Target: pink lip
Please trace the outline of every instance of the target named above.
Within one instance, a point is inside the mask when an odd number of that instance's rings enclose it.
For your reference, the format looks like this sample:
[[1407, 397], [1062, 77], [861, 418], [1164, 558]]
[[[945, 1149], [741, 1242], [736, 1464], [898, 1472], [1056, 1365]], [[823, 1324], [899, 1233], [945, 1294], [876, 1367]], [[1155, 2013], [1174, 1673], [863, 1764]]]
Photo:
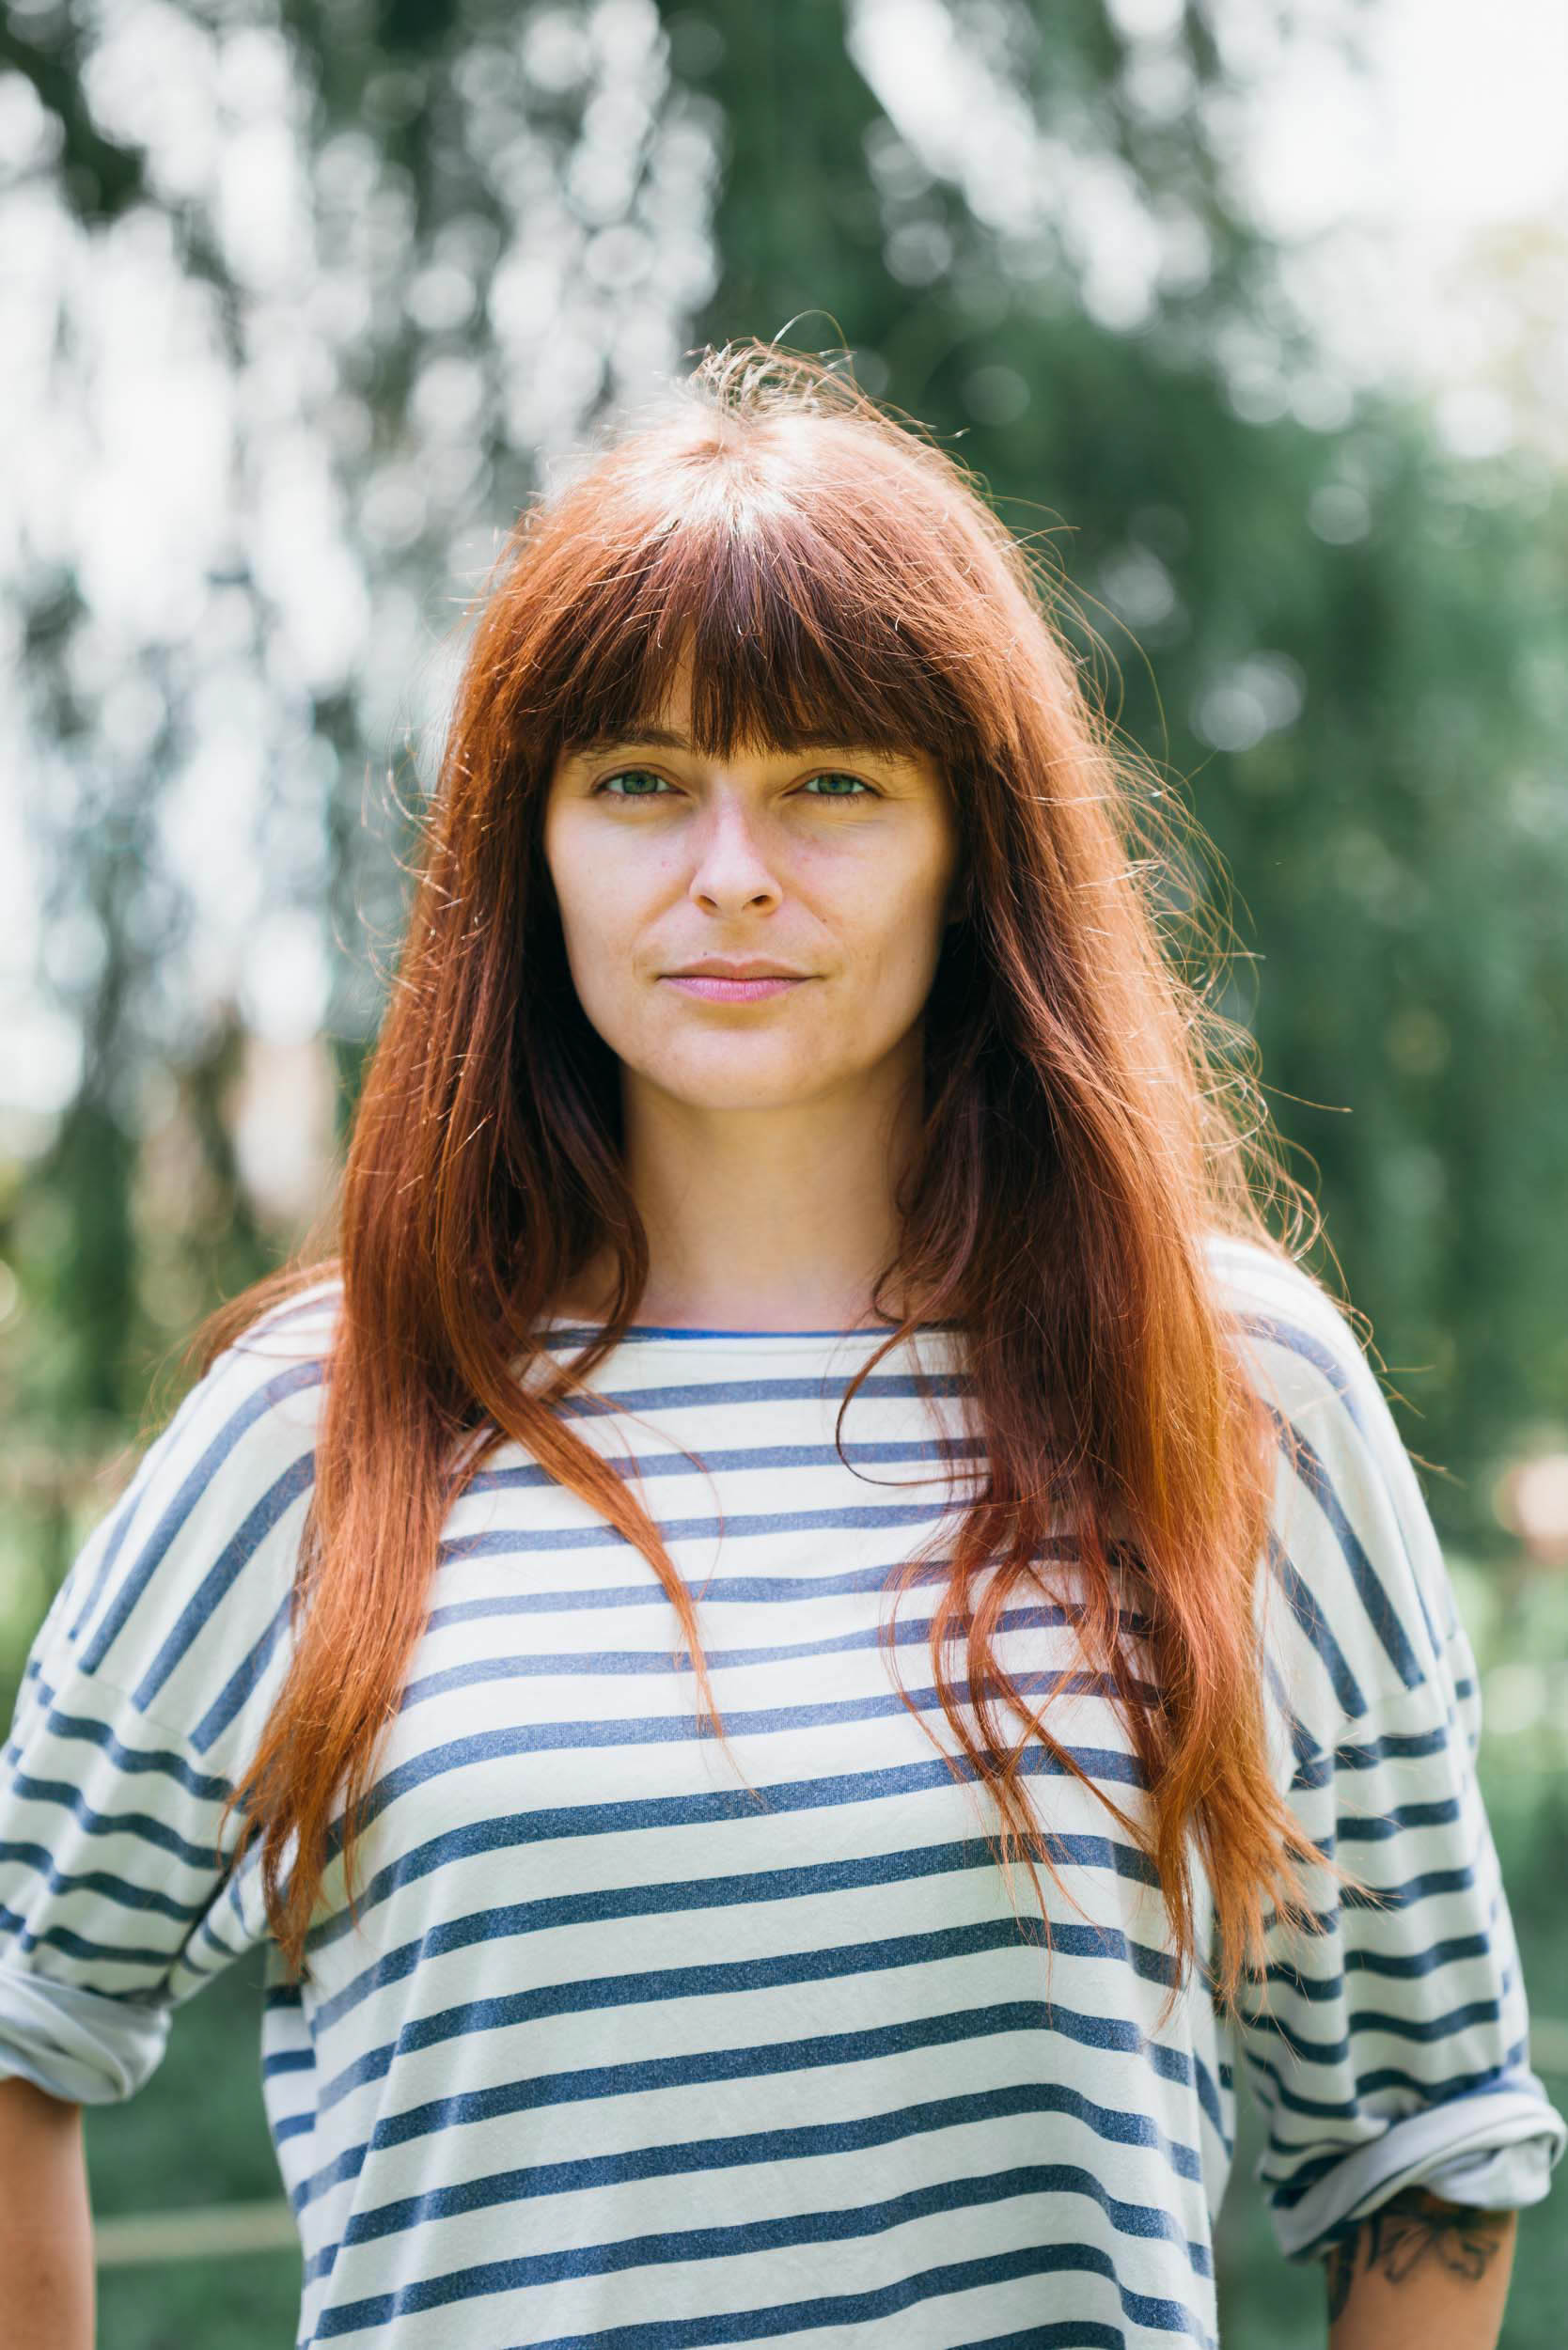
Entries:
[[687, 993], [719, 1002], [748, 1001], [779, 994], [803, 982], [800, 979], [792, 977], [767, 977], [741, 979], [686, 975], [667, 975], [665, 983], [672, 984]]

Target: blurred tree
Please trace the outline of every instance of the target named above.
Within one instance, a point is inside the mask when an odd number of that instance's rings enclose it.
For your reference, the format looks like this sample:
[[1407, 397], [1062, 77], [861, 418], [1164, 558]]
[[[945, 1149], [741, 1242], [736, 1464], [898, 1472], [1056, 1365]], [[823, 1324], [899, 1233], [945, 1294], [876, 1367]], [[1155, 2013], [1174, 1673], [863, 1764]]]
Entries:
[[[59, 238], [57, 337], [74, 372], [37, 377], [106, 419], [117, 393], [81, 356], [104, 260], [176, 277], [222, 365], [196, 400], [230, 403], [233, 498], [201, 539], [149, 549], [180, 583], [128, 619], [101, 610], [102, 528], [87, 496], [18, 570], [19, 677], [38, 753], [33, 813], [48, 863], [52, 994], [86, 1040], [76, 1098], [10, 1175], [6, 1239], [23, 1304], [0, 1328], [0, 1389], [38, 1432], [136, 1400], [195, 1293], [149, 1269], [135, 1191], [150, 1079], [174, 1073], [201, 1167], [187, 1243], [196, 1291], [235, 1289], [289, 1240], [252, 1213], [221, 1115], [230, 988], [211, 988], [213, 916], [170, 843], [216, 791], [255, 843], [221, 928], [252, 938], [251, 988], [269, 988], [265, 917], [279, 903], [321, 914], [333, 981], [323, 1015], [349, 1111], [400, 919], [409, 807], [367, 822], [366, 770], [398, 736], [429, 782], [420, 696], [437, 704], [458, 616], [516, 509], [590, 425], [703, 342], [748, 333], [851, 352], [861, 380], [948, 437], [1072, 587], [1058, 611], [1128, 735], [1195, 805], [1237, 888], [1242, 947], [1223, 1007], [1256, 1026], [1278, 1124], [1310, 1154], [1335, 1248], [1419, 1420], [1416, 1449], [1473, 1475], [1533, 1412], [1568, 1412], [1568, 1245], [1555, 1193], [1565, 1147], [1562, 716], [1563, 488], [1535, 462], [1449, 457], [1421, 415], [1336, 383], [1235, 180], [1235, 120], [1259, 40], [1229, 10], [977, 0], [508, 6], [290, 3], [274, 21], [131, 8], [90, 24], [46, 6], [8, 21], [0, 85], [32, 123], [32, 164], [0, 192], [0, 215]], [[1457, 1533], [1485, 1532], [1485, 1482], [1438, 1500]], [[146, 327], [170, 385], [195, 325]]]

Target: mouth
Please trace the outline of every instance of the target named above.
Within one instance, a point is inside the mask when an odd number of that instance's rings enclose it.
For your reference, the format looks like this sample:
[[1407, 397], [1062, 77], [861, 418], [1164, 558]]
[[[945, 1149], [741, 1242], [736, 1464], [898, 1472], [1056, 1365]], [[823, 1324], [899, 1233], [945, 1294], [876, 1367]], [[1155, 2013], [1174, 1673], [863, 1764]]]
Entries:
[[802, 978], [784, 976], [763, 976], [747, 979], [727, 979], [708, 975], [677, 974], [666, 976], [661, 983], [674, 986], [688, 994], [716, 1002], [747, 1002], [779, 995], [808, 982]]

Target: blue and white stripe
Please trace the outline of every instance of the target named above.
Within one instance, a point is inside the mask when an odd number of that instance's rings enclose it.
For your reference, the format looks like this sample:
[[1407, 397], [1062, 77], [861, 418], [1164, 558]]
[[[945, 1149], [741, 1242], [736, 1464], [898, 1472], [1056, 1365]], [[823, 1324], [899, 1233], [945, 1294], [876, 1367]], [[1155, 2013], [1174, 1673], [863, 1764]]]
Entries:
[[[1021, 1868], [1016, 1920], [984, 1837], [995, 1819], [930, 1686], [929, 1580], [900, 1601], [898, 1666], [925, 1730], [893, 1690], [877, 1637], [888, 1571], [949, 1512], [944, 1476], [979, 1458], [948, 1328], [921, 1333], [929, 1403], [907, 1348], [879, 1365], [833, 1436], [839, 1401], [873, 1334], [635, 1331], [594, 1377], [614, 1416], [566, 1403], [582, 1435], [637, 1485], [692, 1592], [729, 1750], [706, 1732], [668, 1600], [640, 1553], [509, 1445], [450, 1512], [420, 1644], [379, 1760], [349, 1919], [337, 1843], [309, 1938], [310, 1982], [289, 1986], [267, 1934], [256, 1861], [214, 1850], [217, 1817], [278, 1695], [336, 1290], [324, 1284], [213, 1364], [86, 1544], [36, 1640], [0, 1775], [0, 2066], [84, 2103], [131, 2095], [160, 2060], [173, 2010], [258, 1941], [269, 1950], [260, 2054], [267, 2114], [305, 2251], [299, 2341], [440, 2350], [491, 2343], [964, 2345], [1215, 2342], [1212, 2231], [1232, 2157], [1237, 2052], [1270, 2117], [1262, 2174], [1281, 2248], [1294, 2254], [1414, 2179], [1494, 2207], [1537, 2201], [1568, 2134], [1528, 2065], [1528, 2015], [1512, 1926], [1473, 1771], [1480, 1713], [1473, 1664], [1414, 1470], [1349, 1325], [1304, 1272], [1217, 1237], [1211, 1253], [1246, 1360], [1301, 1453], [1280, 1465], [1259, 1602], [1278, 1780], [1311, 1833], [1386, 1897], [1375, 1908], [1314, 1872], [1315, 1933], [1274, 1947], [1239, 2031], [1223, 2028], [1200, 1980], [1155, 2029], [1172, 1977], [1168, 1918], [1150, 1867], [1092, 1793], [1036, 1747], [1026, 1770], [1066, 1894], [1046, 1878], [1050, 1950]], [[1073, 1639], [1075, 1562], [1061, 1543], [1042, 1563], [1052, 1596], [1007, 1611], [1001, 1656], [1091, 1780], [1130, 1811], [1147, 1799], [1136, 1756]]]

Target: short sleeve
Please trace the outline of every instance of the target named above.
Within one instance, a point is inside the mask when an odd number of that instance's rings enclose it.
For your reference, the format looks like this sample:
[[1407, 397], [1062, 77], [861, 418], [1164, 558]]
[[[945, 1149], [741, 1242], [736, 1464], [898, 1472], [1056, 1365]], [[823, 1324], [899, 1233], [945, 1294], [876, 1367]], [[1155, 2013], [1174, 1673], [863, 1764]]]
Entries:
[[287, 1664], [290, 1595], [314, 1466], [313, 1428], [321, 1387], [321, 1307], [271, 1318], [215, 1360], [145, 1453], [120, 1499], [96, 1526], [72, 1563], [31, 1647], [0, 1766], [0, 2075], [20, 2075], [70, 2103], [108, 2103], [133, 2094], [162, 2060], [173, 2011], [267, 1932], [250, 1852], [238, 1873], [232, 1859], [243, 1822], [236, 1810], [218, 1832], [224, 1804], [257, 1740]]
[[1363, 1882], [1363, 1895], [1318, 1865], [1305, 1873], [1315, 1918], [1309, 1934], [1269, 1927], [1266, 1970], [1246, 1984], [1234, 2034], [1269, 2128], [1257, 2170], [1281, 2251], [1304, 2259], [1321, 2250], [1329, 2233], [1417, 2183], [1454, 2202], [1508, 2210], [1543, 2200], [1568, 2130], [1529, 2065], [1529, 2015], [1514, 1931], [1476, 1773], [1482, 1710], [1476, 1668], [1429, 1510], [1381, 1388], [1341, 1309], [1301, 1270], [1289, 1266], [1258, 1274], [1242, 1317], [1247, 1352], [1271, 1402], [1281, 1441], [1269, 1557], [1259, 1586], [1278, 1781], [1309, 1837]]

